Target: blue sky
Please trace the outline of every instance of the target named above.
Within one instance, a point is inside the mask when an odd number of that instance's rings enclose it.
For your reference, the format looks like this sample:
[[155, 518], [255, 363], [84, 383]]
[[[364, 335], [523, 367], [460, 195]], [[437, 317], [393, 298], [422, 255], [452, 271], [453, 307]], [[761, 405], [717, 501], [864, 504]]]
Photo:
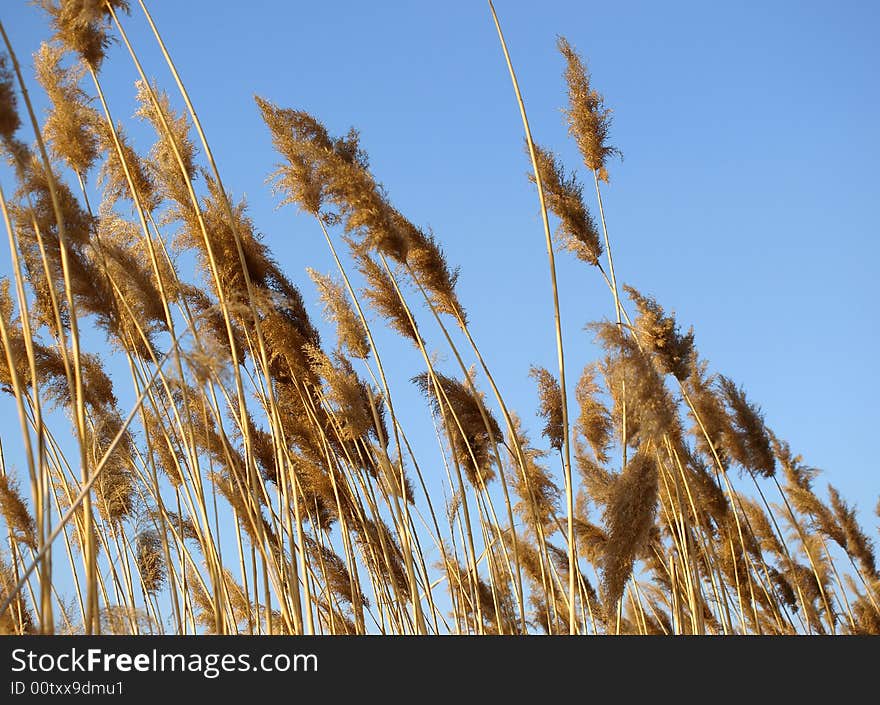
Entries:
[[[876, 461], [862, 444], [876, 432], [880, 383], [875, 364], [879, 339], [876, 307], [880, 141], [878, 4], [866, 2], [519, 2], [498, 0], [497, 7], [521, 83], [535, 138], [585, 174], [560, 116], [566, 97], [554, 37], [563, 33], [582, 54], [614, 114], [611, 138], [626, 158], [610, 165], [612, 181], [604, 195], [618, 278], [654, 296], [686, 326], [693, 325], [700, 354], [717, 370], [739, 382], [765, 411], [768, 423], [868, 516], [880, 492]], [[479, 343], [510, 405], [535, 427], [536, 394], [527, 374], [530, 363], [555, 368], [552, 310], [543, 237], [534, 190], [527, 180], [520, 119], [488, 8], [480, 1], [360, 3], [234, 2], [191, 1], [149, 3], [202, 119], [228, 189], [249, 199], [252, 216], [274, 253], [313, 305], [315, 297], [304, 267], [332, 272], [332, 263], [315, 225], [288, 208], [279, 211], [264, 180], [277, 160], [251, 96], [314, 112], [335, 133], [357, 126], [375, 174], [386, 185], [394, 203], [414, 222], [434, 229], [452, 264], [461, 266], [460, 293]], [[597, 274], [561, 256], [559, 272], [570, 376], [597, 355], [583, 324], [613, 315], [613, 306]], [[26, 58], [46, 34], [40, 13], [24, 2], [8, 2], [0, 14], [19, 54]], [[133, 111], [133, 68], [118, 46], [105, 67], [115, 117], [126, 120]], [[173, 87], [137, 10], [127, 24], [148, 69], [169, 89]], [[388, 353], [401, 370], [420, 368], [414, 352], [388, 340]], [[417, 398], [399, 383], [401, 399]]]

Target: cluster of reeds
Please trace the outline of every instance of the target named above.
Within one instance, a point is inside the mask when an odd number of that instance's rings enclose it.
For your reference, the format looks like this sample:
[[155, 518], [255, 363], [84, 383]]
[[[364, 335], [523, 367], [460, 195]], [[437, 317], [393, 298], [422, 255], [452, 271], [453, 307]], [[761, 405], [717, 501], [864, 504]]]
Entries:
[[[398, 211], [372, 171], [356, 131], [334, 137], [315, 116], [256, 98], [279, 158], [272, 180], [280, 201], [311, 215], [337, 266], [331, 274], [308, 269], [336, 340], [322, 340], [303, 297], [261, 240], [243, 202], [230, 196], [177, 70], [143, 1], [133, 3], [149, 24], [176, 83], [172, 98], [147, 77], [126, 32], [126, 0], [41, 0], [54, 34], [35, 56], [36, 78], [49, 100], [47, 114], [36, 114], [7, 30], [0, 72], [0, 138], [16, 188], [0, 192], [11, 272], [0, 281], [0, 386], [13, 402], [21, 434], [4, 427], [0, 452], [0, 503], [7, 539], [0, 563], [0, 631], [16, 633], [580, 633], [694, 634], [880, 633], [880, 578], [870, 538], [834, 487], [820, 494], [814, 471], [766, 426], [762, 413], [734, 381], [709, 371], [693, 339], [655, 299], [617, 281], [602, 196], [615, 148], [609, 144], [610, 113], [578, 54], [565, 39], [558, 40], [569, 91], [566, 119], [595, 190], [598, 219], [579, 179], [533, 139], [500, 26], [496, 24], [520, 107], [549, 257], [559, 367], [530, 370], [540, 398], [541, 439], [531, 438], [494, 379], [456, 289], [457, 269], [448, 263], [438, 240]], [[565, 358], [554, 257], [573, 255], [607, 284], [612, 315], [591, 327], [602, 355], [576, 371]], [[102, 87], [101, 67], [111, 40], [125, 46], [137, 81], [138, 118], [152, 128], [156, 141], [146, 154], [133, 146]], [[419, 354], [424, 370], [413, 379], [399, 379], [372, 332], [384, 323]], [[414, 383], [425, 398], [421, 408], [397, 406], [394, 390]], [[410, 443], [414, 427], [434, 428], [441, 452]]]

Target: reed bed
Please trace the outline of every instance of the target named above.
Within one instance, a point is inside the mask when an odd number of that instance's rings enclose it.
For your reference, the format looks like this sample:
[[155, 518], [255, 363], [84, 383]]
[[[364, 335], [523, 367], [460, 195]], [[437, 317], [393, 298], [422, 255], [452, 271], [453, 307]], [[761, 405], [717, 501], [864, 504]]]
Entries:
[[[511, 409], [479, 347], [479, 327], [456, 292], [458, 265], [447, 261], [440, 239], [400, 213], [373, 172], [357, 131], [334, 136], [315, 115], [259, 97], [255, 100], [278, 155], [271, 181], [279, 203], [309, 214], [336, 267], [330, 273], [307, 269], [315, 289], [304, 297], [258, 234], [244, 202], [230, 196], [183, 82], [143, 0], [40, 0], [52, 33], [34, 57], [35, 76], [26, 76], [5, 27], [0, 72], [0, 138], [14, 184], [0, 193], [10, 266], [0, 283], [0, 385], [17, 413], [4, 426], [0, 451], [0, 508], [6, 538], [0, 558], [0, 633], [227, 634], [880, 634], [880, 578], [869, 532], [836, 488], [818, 489], [816, 472], [769, 428], [760, 409], [737, 382], [710, 368], [687, 331], [652, 296], [617, 280], [609, 219], [601, 200], [619, 150], [611, 143], [610, 112], [573, 44], [559, 38], [560, 65], [568, 88], [564, 117], [582, 158], [583, 180], [532, 134], [500, 22], [489, 4], [523, 121], [526, 153], [547, 249], [558, 367], [533, 367], [521, 383], [537, 385], [539, 409]], [[589, 326], [601, 353], [595, 361], [566, 358], [555, 260], [570, 257], [607, 287], [608, 317]], [[153, 148], [138, 152], [102, 83], [102, 66], [111, 41], [124, 46], [137, 87], [137, 121], [153, 130]], [[143, 14], [175, 81], [164, 89], [146, 74], [125, 30], [131, 13]], [[422, 362], [419, 375], [400, 378], [394, 345], [410, 347]], [[414, 384], [424, 403], [398, 403], [400, 389]], [[29, 96], [43, 91], [50, 109], [38, 115]], [[437, 436], [435, 449], [412, 441], [427, 428]], [[534, 412], [543, 420], [539, 438], [526, 430]], [[318, 315], [331, 322], [335, 336], [319, 335]]]

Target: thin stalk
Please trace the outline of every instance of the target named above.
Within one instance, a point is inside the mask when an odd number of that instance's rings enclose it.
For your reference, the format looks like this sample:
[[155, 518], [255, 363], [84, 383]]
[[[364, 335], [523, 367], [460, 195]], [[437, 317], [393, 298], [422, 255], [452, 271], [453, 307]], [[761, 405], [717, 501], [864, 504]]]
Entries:
[[577, 624], [574, 606], [577, 589], [576, 582], [577, 563], [574, 524], [574, 495], [572, 482], [570, 430], [568, 421], [567, 392], [562, 331], [554, 251], [543, 187], [537, 163], [535, 147], [532, 137], [523, 100], [509, 53], [498, 18], [491, 0], [489, 5], [503, 51], [516, 96], [520, 111], [538, 193], [547, 249], [552, 291], [562, 409], [564, 474], [566, 507], [568, 523], [567, 530], [569, 553], [569, 578], [568, 595], [569, 603], [572, 607], [569, 611], [569, 631], [571, 635], [577, 633]]

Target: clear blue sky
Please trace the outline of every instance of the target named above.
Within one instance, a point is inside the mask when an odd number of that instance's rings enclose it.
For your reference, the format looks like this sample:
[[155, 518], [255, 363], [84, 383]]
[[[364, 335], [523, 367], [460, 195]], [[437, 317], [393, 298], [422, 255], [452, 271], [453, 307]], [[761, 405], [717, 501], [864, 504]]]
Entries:
[[[880, 491], [876, 460], [866, 443], [877, 432], [880, 385], [876, 364], [878, 341], [877, 289], [880, 120], [879, 4], [868, 2], [599, 2], [498, 0], [497, 7], [517, 69], [536, 140], [558, 151], [573, 169], [580, 161], [561, 120], [565, 94], [555, 36], [564, 33], [582, 54], [614, 114], [612, 141], [625, 153], [625, 161], [612, 163], [606, 205], [619, 279], [653, 295], [695, 331], [698, 348], [714, 369], [734, 378], [764, 409], [769, 425], [857, 503], [867, 519]], [[399, 208], [414, 222], [434, 229], [453, 264], [461, 266], [460, 292], [479, 341], [511, 406], [533, 425], [536, 394], [526, 372], [533, 362], [555, 369], [555, 351], [545, 249], [534, 190], [526, 179], [521, 124], [488, 7], [478, 0], [441, 2], [313, 2], [188, 0], [149, 3], [202, 118], [228, 188], [248, 198], [257, 227], [311, 304], [315, 298], [304, 267], [333, 271], [316, 226], [287, 208], [278, 212], [263, 180], [277, 160], [251, 97], [256, 93], [283, 105], [312, 111], [337, 133], [356, 125], [376, 173]], [[581, 325], [612, 314], [613, 307], [596, 273], [563, 257], [559, 269], [571, 376], [597, 354]], [[45, 33], [40, 13], [22, 1], [5, 2], [0, 14], [20, 54], [31, 54]], [[134, 75], [126, 54], [117, 46], [105, 70], [117, 119], [131, 115]], [[169, 89], [173, 87], [136, 10], [127, 25], [148, 67]], [[415, 354], [395, 345], [401, 370], [419, 371]]]

